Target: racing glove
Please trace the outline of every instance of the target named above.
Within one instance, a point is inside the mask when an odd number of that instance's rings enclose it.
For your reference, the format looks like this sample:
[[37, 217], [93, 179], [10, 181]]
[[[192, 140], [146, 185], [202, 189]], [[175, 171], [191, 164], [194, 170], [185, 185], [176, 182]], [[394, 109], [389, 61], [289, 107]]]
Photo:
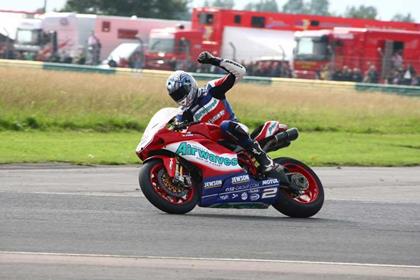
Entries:
[[220, 61], [221, 63], [222, 59], [214, 56], [210, 53], [208, 51], [204, 51], [200, 53], [197, 59], [198, 62], [202, 64], [210, 64], [216, 66], [220, 66]]

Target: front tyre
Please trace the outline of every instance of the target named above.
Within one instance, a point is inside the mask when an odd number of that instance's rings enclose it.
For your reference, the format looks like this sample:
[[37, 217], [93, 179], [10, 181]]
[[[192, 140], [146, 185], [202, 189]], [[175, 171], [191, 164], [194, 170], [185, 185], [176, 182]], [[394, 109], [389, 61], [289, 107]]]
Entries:
[[284, 166], [286, 174], [290, 180], [298, 180], [301, 184], [305, 185], [306, 189], [301, 195], [297, 196], [293, 194], [289, 191], [284, 189], [281, 189], [278, 200], [273, 206], [275, 208], [280, 212], [288, 216], [296, 218], [307, 218], [316, 214], [322, 207], [324, 200], [324, 190], [321, 181], [312, 169], [303, 163], [297, 160], [289, 158], [278, 158], [273, 161]]
[[139, 172], [139, 184], [142, 191], [145, 196], [154, 206], [163, 211], [172, 214], [184, 214], [192, 210], [196, 205], [198, 201], [198, 192], [195, 186], [189, 188], [185, 188], [172, 184], [171, 179], [168, 175], [162, 162], [157, 159], [153, 159], [144, 163]]

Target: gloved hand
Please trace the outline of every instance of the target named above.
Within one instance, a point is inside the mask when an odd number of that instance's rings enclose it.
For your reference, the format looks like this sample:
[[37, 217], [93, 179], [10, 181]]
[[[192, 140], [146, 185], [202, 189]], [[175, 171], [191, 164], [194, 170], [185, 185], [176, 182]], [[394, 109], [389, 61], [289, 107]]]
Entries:
[[217, 66], [221, 65], [220, 64], [221, 59], [212, 55], [212, 54], [207, 51], [202, 51], [204, 52], [201, 52], [197, 59], [198, 62], [202, 64], [211, 64]]
[[184, 129], [188, 127], [189, 125], [190, 124], [186, 121], [182, 122], [173, 122], [172, 125], [172, 129], [175, 131], [179, 131]]

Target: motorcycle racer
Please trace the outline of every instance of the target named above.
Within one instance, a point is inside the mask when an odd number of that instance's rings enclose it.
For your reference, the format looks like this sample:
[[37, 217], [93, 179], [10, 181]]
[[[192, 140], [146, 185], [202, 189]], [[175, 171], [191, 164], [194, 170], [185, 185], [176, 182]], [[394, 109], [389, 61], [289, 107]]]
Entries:
[[279, 167], [265, 152], [260, 146], [257, 141], [252, 140], [248, 132], [248, 128], [239, 122], [226, 98], [226, 93], [245, 75], [246, 71], [245, 67], [238, 63], [232, 60], [219, 58], [214, 56], [205, 50], [198, 57], [197, 61], [202, 64], [210, 64], [224, 69], [227, 73], [224, 77], [208, 82], [205, 87], [199, 88], [195, 79], [189, 74], [183, 71], [178, 70], [171, 74], [168, 79], [166, 84], [168, 92], [171, 98], [181, 107], [182, 113], [177, 116], [176, 120], [181, 123], [200, 122], [205, 122], [219, 125], [225, 135], [246, 150], [257, 160], [261, 172], [267, 173]]

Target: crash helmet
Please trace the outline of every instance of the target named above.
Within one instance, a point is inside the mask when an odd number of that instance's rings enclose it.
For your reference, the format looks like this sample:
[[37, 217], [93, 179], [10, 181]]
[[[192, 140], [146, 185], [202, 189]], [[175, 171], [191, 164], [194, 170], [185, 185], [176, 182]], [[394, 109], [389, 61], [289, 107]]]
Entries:
[[173, 100], [183, 107], [187, 107], [191, 106], [197, 95], [198, 85], [195, 79], [189, 74], [183, 71], [179, 70], [171, 74], [168, 79], [166, 83], [168, 93]]

